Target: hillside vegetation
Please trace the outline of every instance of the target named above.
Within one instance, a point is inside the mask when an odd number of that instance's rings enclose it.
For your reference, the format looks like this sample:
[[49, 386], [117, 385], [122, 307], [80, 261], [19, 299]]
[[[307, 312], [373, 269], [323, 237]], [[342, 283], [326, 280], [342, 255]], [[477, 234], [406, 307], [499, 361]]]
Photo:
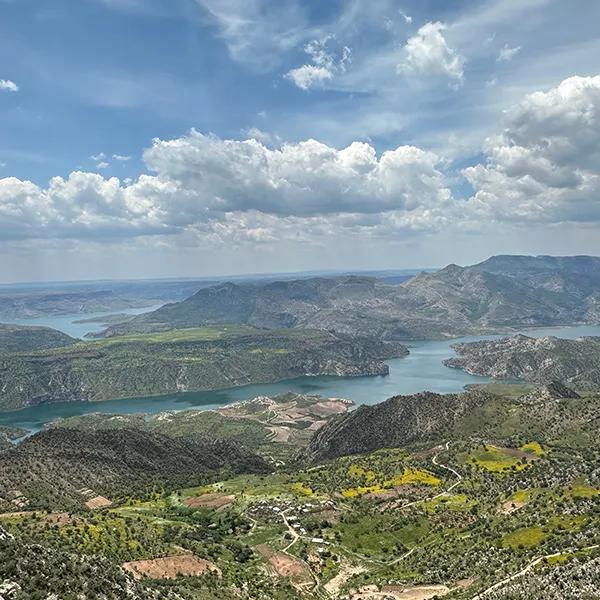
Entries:
[[28, 352], [58, 347], [64, 347], [76, 343], [75, 339], [59, 331], [46, 327], [0, 324], [0, 354], [5, 353]]
[[90, 401], [188, 391], [210, 390], [254, 383], [265, 383], [307, 375], [386, 375], [389, 368], [383, 361], [392, 357], [403, 356], [409, 352], [404, 346], [323, 331], [291, 330], [260, 330], [244, 326], [220, 326], [220, 327], [173, 331], [148, 335], [134, 335], [93, 342], [82, 342], [66, 348], [52, 349], [38, 352], [0, 355], [0, 408], [5, 410], [43, 402], [84, 400]]
[[600, 387], [600, 337], [585, 337], [577, 339], [562, 339], [555, 337], [532, 338], [524, 335], [518, 335], [501, 339], [457, 344], [452, 346], [459, 356], [444, 361], [445, 366], [462, 369], [472, 374], [484, 375], [499, 379], [521, 379], [536, 383], [546, 383], [556, 379], [575, 387]]
[[253, 453], [233, 443], [208, 437], [194, 439], [168, 436], [139, 429], [80, 431], [70, 428], [53, 428], [31, 437], [13, 449], [0, 453], [0, 506], [5, 510], [36, 507], [73, 508], [97, 496], [108, 496], [111, 500], [122, 495], [141, 494], [164, 487], [196, 485], [214, 480], [218, 477], [239, 473], [259, 473], [268, 471], [267, 463]]
[[514, 398], [506, 395], [506, 391], [512, 388], [495, 384], [481, 387], [477, 386], [464, 393], [443, 395], [425, 392], [414, 395], [393, 397], [381, 403], [371, 406], [364, 405], [349, 413], [333, 419], [316, 433], [309, 443], [304, 455], [307, 460], [316, 462], [341, 456], [432, 441], [443, 437], [448, 440], [459, 439], [474, 435], [482, 439], [507, 439], [524, 431], [539, 440], [550, 443], [562, 442], [571, 447], [589, 446], [599, 437], [596, 428], [597, 416], [600, 411], [600, 399], [596, 396], [582, 397], [561, 386], [553, 386]]
[[[0, 482], [6, 512], [0, 514], [0, 592], [11, 600], [48, 599], [53, 591], [66, 599], [259, 600], [383, 600], [454, 600], [493, 599], [570, 600], [599, 597], [600, 489], [598, 413], [600, 396], [579, 396], [555, 383], [540, 390], [531, 386], [494, 384], [462, 394], [395, 397], [382, 404], [333, 417], [318, 431], [309, 447], [310, 464], [285, 456], [267, 470], [263, 460], [227, 441], [202, 440], [184, 420], [166, 418], [163, 436], [159, 416], [149, 432], [140, 417], [127, 417], [124, 429], [115, 417], [85, 417], [34, 436], [16, 449], [0, 454], [0, 469], [9, 476]], [[329, 403], [295, 396], [281, 398], [273, 404], [265, 399], [229, 406], [232, 438], [240, 436], [239, 419], [268, 426], [295, 415], [299, 429], [308, 414], [322, 413]], [[273, 439], [260, 442], [266, 457], [279, 442]], [[438, 424], [432, 410], [440, 406]]]

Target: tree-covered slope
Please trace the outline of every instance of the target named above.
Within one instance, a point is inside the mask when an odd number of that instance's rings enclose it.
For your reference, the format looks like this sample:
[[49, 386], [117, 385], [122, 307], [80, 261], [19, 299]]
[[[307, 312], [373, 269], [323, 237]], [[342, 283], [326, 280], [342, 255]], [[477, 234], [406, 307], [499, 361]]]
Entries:
[[260, 330], [249, 327], [223, 326], [216, 328], [181, 330], [157, 334], [121, 337], [94, 342], [79, 343], [70, 347], [30, 353], [0, 355], [0, 410], [47, 402], [84, 400], [91, 401], [188, 391], [209, 390], [254, 383], [264, 383], [306, 375], [384, 375], [389, 371], [384, 359], [401, 356], [409, 353], [404, 346], [323, 331], [295, 330]]
[[75, 339], [62, 332], [47, 327], [29, 326], [24, 326], [8, 324], [0, 324], [0, 353], [28, 352], [57, 347], [64, 347], [76, 343]]
[[600, 337], [585, 337], [577, 339], [562, 339], [555, 337], [532, 338], [524, 335], [518, 335], [497, 340], [487, 340], [469, 343], [457, 344], [453, 346], [459, 356], [444, 361], [447, 366], [462, 369], [470, 373], [489, 376], [500, 379], [505, 378], [521, 379], [537, 383], [546, 383], [553, 380], [558, 380], [575, 387], [600, 387]]
[[[9, 507], [39, 506], [70, 507], [81, 505], [95, 495], [112, 497], [121, 494], [142, 493], [153, 488], [196, 485], [221, 477], [238, 473], [259, 473], [268, 471], [267, 463], [245, 448], [229, 442], [208, 437], [199, 439], [179, 438], [133, 428], [117, 430], [82, 431], [64, 428], [53, 428], [36, 434], [11, 450], [0, 453], [0, 503], [6, 511]], [[87, 494], [82, 490], [91, 490], [93, 494]]]

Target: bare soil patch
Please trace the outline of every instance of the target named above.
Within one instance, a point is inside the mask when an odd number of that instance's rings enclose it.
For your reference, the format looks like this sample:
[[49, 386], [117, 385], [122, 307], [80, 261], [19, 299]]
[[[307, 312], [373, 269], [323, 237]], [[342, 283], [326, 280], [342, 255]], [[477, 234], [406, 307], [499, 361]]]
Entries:
[[529, 503], [526, 501], [517, 501], [509, 499], [502, 504], [500, 511], [503, 514], [510, 514], [526, 506]]
[[406, 587], [395, 585], [386, 585], [382, 587], [382, 593], [387, 594], [399, 600], [427, 600], [436, 596], [442, 596], [446, 594], [450, 591], [448, 587], [444, 585], [426, 585]]
[[223, 510], [233, 505], [235, 501], [235, 496], [216, 493], [209, 493], [187, 499], [182, 503], [191, 508], [197, 508], [204, 507], [213, 508], [217, 510]]
[[135, 579], [139, 579], [143, 577], [154, 579], [174, 579], [177, 575], [194, 576], [200, 576], [208, 572], [214, 572], [221, 578], [221, 571], [213, 562], [190, 555], [178, 555], [146, 560], [140, 560], [125, 563], [122, 565], [123, 569], [131, 573]]
[[423, 585], [406, 587], [401, 585], [384, 585], [381, 590], [373, 589], [376, 586], [365, 586], [356, 594], [352, 596], [352, 600], [380, 600], [393, 598], [395, 600], [428, 600], [432, 598], [446, 595], [450, 590], [447, 586], [441, 585]]
[[337, 596], [339, 593], [342, 586], [353, 576], [364, 572], [368, 569], [362, 566], [356, 565], [345, 564], [341, 568], [337, 575], [334, 577], [324, 585], [325, 590], [332, 596]]
[[264, 544], [255, 547], [263, 557], [267, 558], [269, 562], [279, 576], [308, 582], [312, 580], [306, 566], [298, 559], [290, 555], [280, 552], [276, 552], [271, 548]]
[[112, 506], [113, 502], [105, 497], [101, 496], [97, 496], [88, 500], [84, 503], [89, 509], [94, 510], [105, 508]]

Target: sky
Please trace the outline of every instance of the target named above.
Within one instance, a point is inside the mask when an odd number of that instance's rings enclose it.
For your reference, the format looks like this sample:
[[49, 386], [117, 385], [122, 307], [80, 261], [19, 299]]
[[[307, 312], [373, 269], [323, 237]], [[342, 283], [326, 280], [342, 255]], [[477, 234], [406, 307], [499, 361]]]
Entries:
[[600, 3], [579, 0], [147, 0], [0, 0], [0, 281], [192, 276], [312, 270], [411, 268], [475, 263], [494, 254], [600, 254]]

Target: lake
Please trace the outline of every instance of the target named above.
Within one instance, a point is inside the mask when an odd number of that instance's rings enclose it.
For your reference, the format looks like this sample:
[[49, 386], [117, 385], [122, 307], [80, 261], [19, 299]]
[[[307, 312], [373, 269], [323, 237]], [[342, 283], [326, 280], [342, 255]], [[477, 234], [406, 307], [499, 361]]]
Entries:
[[[396, 394], [410, 394], [426, 390], [441, 393], [459, 392], [468, 384], [487, 382], [488, 378], [470, 375], [462, 371], [445, 367], [441, 362], [455, 354], [450, 346], [455, 343], [503, 337], [504, 336], [472, 336], [449, 340], [414, 342], [407, 343], [411, 354], [405, 358], [389, 360], [390, 372], [388, 376], [366, 377], [305, 377], [268, 384], [253, 385], [208, 392], [177, 393], [160, 396], [115, 400], [92, 403], [82, 402], [52, 403], [0, 414], [0, 424], [38, 431], [46, 424], [58, 418], [85, 414], [93, 412], [112, 413], [145, 413], [154, 414], [165, 410], [212, 409], [231, 403], [261, 395], [271, 395], [291, 391], [352, 399], [357, 404], [374, 404]], [[530, 330], [522, 332], [535, 337], [550, 335], [566, 338], [574, 338], [587, 335], [600, 335], [600, 326], [572, 326]], [[57, 326], [57, 319], [49, 319], [42, 323], [37, 319], [38, 324]], [[69, 326], [62, 330], [68, 332]]]
[[109, 312], [85, 313], [81, 313], [69, 315], [51, 316], [23, 319], [2, 319], [2, 323], [29, 326], [46, 326], [63, 332], [75, 338], [83, 339], [86, 334], [90, 332], [99, 332], [106, 328], [102, 321], [91, 323], [80, 323], [77, 321], [101, 318], [116, 314], [122, 314], [135, 315], [151, 311], [158, 308], [163, 305], [159, 304], [154, 306], [148, 306], [141, 308], [135, 308], [118, 310]]

